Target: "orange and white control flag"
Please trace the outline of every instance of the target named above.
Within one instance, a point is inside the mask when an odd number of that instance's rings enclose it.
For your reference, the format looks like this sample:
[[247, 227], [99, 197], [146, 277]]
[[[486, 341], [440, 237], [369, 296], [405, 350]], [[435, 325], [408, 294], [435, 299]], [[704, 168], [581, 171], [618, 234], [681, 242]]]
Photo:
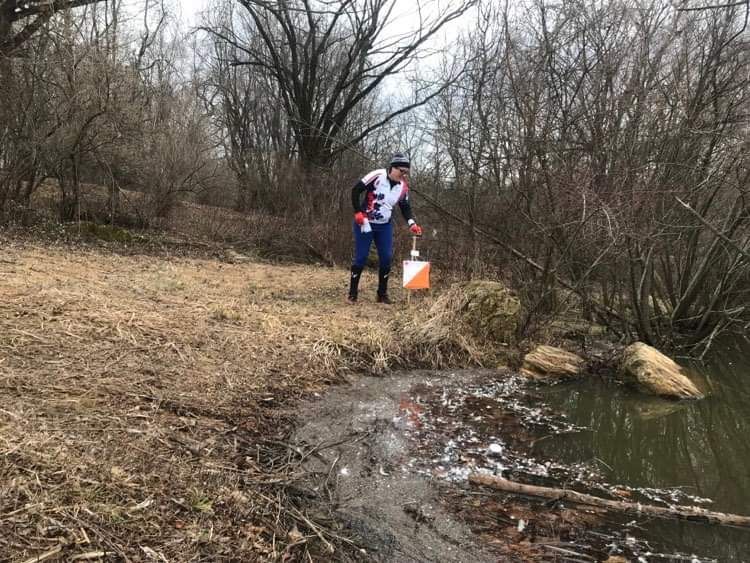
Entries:
[[430, 263], [425, 261], [407, 260], [409, 261], [403, 261], [403, 287], [407, 289], [429, 289], [430, 285], [429, 277], [430, 267]]

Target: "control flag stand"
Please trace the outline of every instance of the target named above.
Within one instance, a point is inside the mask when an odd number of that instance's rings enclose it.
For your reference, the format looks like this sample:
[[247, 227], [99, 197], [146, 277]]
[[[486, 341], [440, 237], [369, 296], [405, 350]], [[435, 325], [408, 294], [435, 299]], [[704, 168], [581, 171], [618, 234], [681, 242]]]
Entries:
[[[430, 262], [419, 260], [419, 252], [417, 249], [417, 236], [413, 236], [413, 241], [412, 248], [410, 252], [410, 260], [403, 261], [403, 287], [408, 290], [425, 289], [430, 289], [430, 284], [429, 276], [430, 270]], [[407, 294], [407, 301], [410, 305], [411, 295], [411, 290]]]

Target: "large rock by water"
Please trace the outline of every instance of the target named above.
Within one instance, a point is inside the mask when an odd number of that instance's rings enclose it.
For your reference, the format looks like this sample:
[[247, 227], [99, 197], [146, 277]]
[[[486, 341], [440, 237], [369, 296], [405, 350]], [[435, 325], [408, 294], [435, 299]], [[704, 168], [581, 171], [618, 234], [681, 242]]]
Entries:
[[580, 376], [585, 366], [585, 360], [575, 354], [562, 349], [546, 345], [540, 345], [524, 357], [521, 373], [530, 378], [537, 380], [555, 380]]
[[702, 394], [695, 385], [685, 374], [683, 369], [672, 360], [654, 348], [642, 342], [637, 342], [624, 349], [620, 367], [620, 375], [626, 381], [634, 382], [642, 389], [655, 395], [677, 399], [693, 399], [704, 398]]

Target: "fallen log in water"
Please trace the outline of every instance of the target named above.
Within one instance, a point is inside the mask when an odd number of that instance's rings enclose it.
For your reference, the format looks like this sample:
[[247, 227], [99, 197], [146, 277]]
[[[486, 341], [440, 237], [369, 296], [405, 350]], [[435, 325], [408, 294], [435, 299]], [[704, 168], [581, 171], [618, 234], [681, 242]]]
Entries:
[[513, 482], [498, 476], [474, 473], [469, 476], [469, 481], [474, 484], [484, 485], [506, 492], [575, 503], [604, 508], [621, 512], [642, 514], [652, 516], [677, 519], [729, 526], [750, 527], [750, 516], [746, 516], [710, 511], [696, 507], [674, 506], [665, 507], [622, 501], [610, 500], [570, 490], [530, 485]]

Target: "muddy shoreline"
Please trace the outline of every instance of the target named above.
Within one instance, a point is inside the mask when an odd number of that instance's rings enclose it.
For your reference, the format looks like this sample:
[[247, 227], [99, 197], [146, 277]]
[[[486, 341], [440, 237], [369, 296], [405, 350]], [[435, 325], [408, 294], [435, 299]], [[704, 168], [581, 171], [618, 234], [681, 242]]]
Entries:
[[295, 441], [311, 444], [339, 443], [322, 456], [310, 459], [307, 468], [310, 472], [330, 479], [337, 493], [337, 514], [361, 549], [363, 560], [418, 562], [439, 560], [449, 562], [467, 561], [467, 556], [476, 561], [496, 561], [489, 552], [480, 548], [472, 541], [470, 530], [444, 510], [438, 497], [440, 491], [433, 481], [408, 469], [409, 437], [405, 432], [409, 414], [402, 408], [404, 395], [416, 384], [426, 382], [428, 375], [405, 375], [398, 377], [379, 378], [365, 377], [357, 378], [351, 385], [329, 390], [324, 397], [301, 407], [300, 420], [305, 421], [296, 434]]
[[395, 373], [387, 377], [355, 377], [350, 384], [335, 388], [301, 406], [294, 442], [320, 453], [309, 458], [304, 467], [310, 476], [308, 486], [315, 491], [327, 490], [343, 533], [355, 542], [360, 560], [409, 562], [510, 561], [627, 561], [649, 553], [652, 561], [657, 554], [642, 536], [639, 524], [601, 511], [497, 493], [467, 484], [470, 472], [499, 474], [511, 479], [548, 485], [566, 483], [606, 495], [612, 493], [602, 483], [596, 466], [585, 463], [567, 465], [535, 456], [537, 443], [581, 430], [544, 406], [531, 383], [509, 370], [465, 370], [440, 372], [428, 371]]
[[[518, 403], [519, 379], [509, 372], [494, 370], [473, 370], [456, 372], [409, 372], [382, 378], [358, 377], [349, 385], [330, 390], [322, 397], [303, 406], [299, 412], [300, 427], [294, 437], [294, 442], [325, 449], [325, 453], [309, 459], [305, 469], [318, 478], [309, 484], [314, 491], [328, 485], [336, 492], [337, 518], [344, 523], [346, 533], [359, 545], [362, 560], [416, 562], [526, 560], [544, 555], [545, 548], [530, 546], [517, 533], [501, 539], [509, 525], [516, 531], [524, 526], [510, 513], [517, 512], [530, 520], [526, 508], [510, 502], [503, 510], [507, 523], [498, 519], [488, 528], [484, 522], [485, 537], [481, 538], [472, 531], [467, 510], [480, 498], [485, 500], [499, 496], [486, 492], [469, 490], [466, 480], [469, 470], [496, 472], [515, 454], [497, 455], [513, 441], [529, 439], [506, 409], [499, 410], [492, 400], [504, 396]], [[474, 413], [482, 400], [485, 414], [474, 414], [472, 422], [482, 430], [473, 429], [462, 420], [451, 421], [452, 406], [462, 403]], [[515, 465], [540, 473], [548, 470], [543, 464], [535, 467], [529, 458], [517, 455]], [[542, 417], [541, 411], [532, 409], [527, 415], [525, 424]], [[470, 389], [461, 397], [458, 388]]]

